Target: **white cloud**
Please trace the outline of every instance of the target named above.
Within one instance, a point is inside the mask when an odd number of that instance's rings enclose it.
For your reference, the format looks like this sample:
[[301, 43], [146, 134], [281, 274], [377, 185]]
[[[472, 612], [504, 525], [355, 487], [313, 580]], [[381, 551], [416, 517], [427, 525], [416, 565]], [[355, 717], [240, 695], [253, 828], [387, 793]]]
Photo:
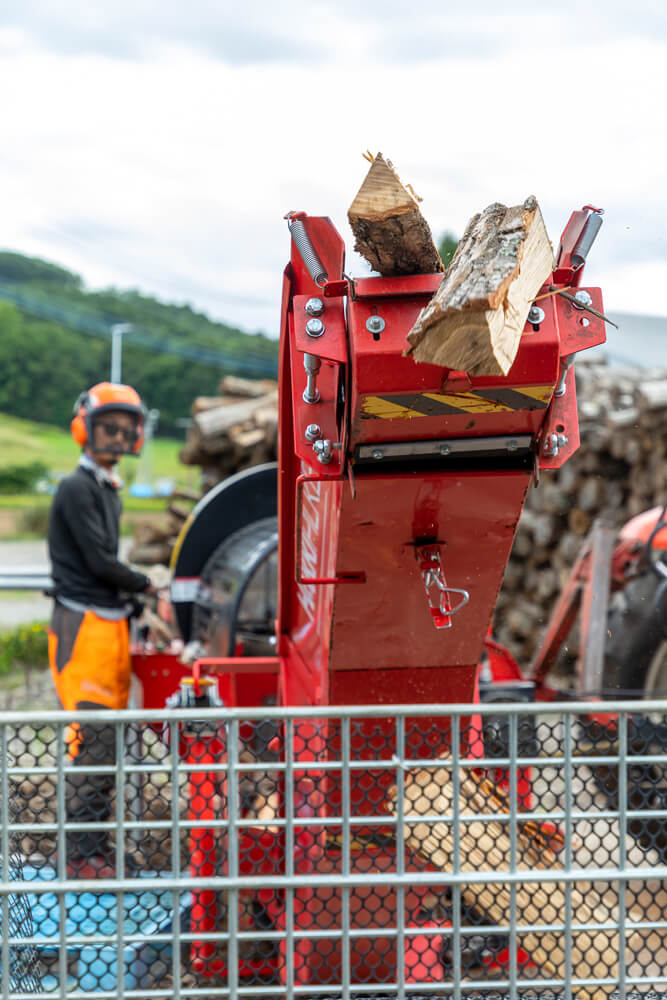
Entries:
[[[517, 202], [533, 192], [539, 200], [555, 244], [572, 210], [590, 201], [606, 208], [605, 223], [591, 256], [589, 272], [615, 310], [665, 312], [656, 290], [667, 255], [663, 164], [667, 159], [664, 96], [667, 82], [667, 44], [660, 40], [660, 11], [655, 12], [653, 41], [638, 28], [623, 42], [611, 15], [594, 25], [583, 13], [576, 24], [550, 7], [531, 15], [516, 2], [484, 20], [443, 13], [442, 3], [418, 3], [407, 16], [401, 3], [385, 5], [382, 20], [352, 15], [350, 6], [312, 4], [310, 19], [275, 13], [263, 19], [268, 58], [241, 56], [234, 62], [200, 39], [215, 23], [223, 35], [234, 19], [215, 5], [198, 0], [185, 6], [166, 3], [159, 31], [153, 3], [138, 4], [132, 19], [121, 2], [84, 28], [98, 39], [102, 56], [92, 45], [46, 45], [46, 5], [26, 4], [31, 15], [0, 31], [0, 88], [13, 99], [4, 102], [0, 181], [4, 201], [1, 245], [44, 256], [80, 272], [91, 285], [133, 286], [175, 301], [187, 301], [229, 322], [277, 333], [281, 274], [290, 247], [282, 215], [291, 208], [330, 216], [348, 242], [346, 211], [366, 171], [362, 150], [382, 150], [423, 197], [423, 210], [437, 236], [447, 228], [460, 234], [470, 216], [493, 200]], [[114, 40], [124, 23], [143, 44], [120, 55]], [[302, 47], [295, 56], [282, 47], [281, 32]], [[417, 58], [425, 31], [431, 36], [427, 60]], [[180, 29], [200, 13], [199, 36]], [[446, 36], [456, 42], [438, 59], [437, 42]], [[258, 19], [265, 6], [248, 8]]]

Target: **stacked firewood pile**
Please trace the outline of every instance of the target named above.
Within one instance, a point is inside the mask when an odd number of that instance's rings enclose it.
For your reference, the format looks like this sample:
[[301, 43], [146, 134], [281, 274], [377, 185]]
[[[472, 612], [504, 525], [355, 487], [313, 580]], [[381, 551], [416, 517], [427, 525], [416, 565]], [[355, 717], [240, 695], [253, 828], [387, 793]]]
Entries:
[[176, 539], [195, 502], [201, 497], [197, 491], [181, 488], [173, 493], [169, 499], [165, 514], [151, 519], [150, 522], [140, 523], [134, 529], [132, 546], [129, 552], [129, 560], [134, 564], [146, 567], [160, 564], [168, 567]]
[[178, 455], [184, 465], [197, 465], [201, 467], [200, 491], [178, 490], [171, 496], [164, 516], [136, 527], [129, 556], [133, 563], [145, 566], [159, 564], [168, 565], [175, 542], [195, 502], [215, 485], [229, 476], [246, 468], [277, 459], [277, 384], [269, 380], [254, 381], [227, 375], [221, 380], [217, 397], [196, 397], [191, 407], [192, 423], [188, 429], [187, 442]]
[[650, 373], [645, 370], [607, 367], [603, 364], [589, 363], [580, 357], [576, 369], [581, 447], [560, 470], [541, 473], [539, 486], [530, 489], [496, 607], [494, 631], [499, 640], [508, 646], [521, 665], [529, 664], [558, 595], [596, 517], [618, 527], [641, 511], [667, 502], [667, 371]]
[[203, 492], [234, 473], [251, 466], [275, 460], [277, 455], [277, 384], [269, 380], [256, 381], [225, 375], [219, 386], [220, 395], [213, 397], [197, 397], [192, 404], [192, 423], [188, 430], [186, 444], [179, 455], [182, 464], [201, 466]]

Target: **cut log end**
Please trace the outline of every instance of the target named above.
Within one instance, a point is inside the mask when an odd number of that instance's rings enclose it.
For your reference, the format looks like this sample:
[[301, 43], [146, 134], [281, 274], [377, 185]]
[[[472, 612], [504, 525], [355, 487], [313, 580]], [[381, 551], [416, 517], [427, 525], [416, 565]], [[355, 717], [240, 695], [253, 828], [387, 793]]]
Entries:
[[407, 338], [415, 361], [435, 364], [476, 375], [506, 375], [515, 359], [530, 306], [540, 288], [554, 267], [553, 253], [536, 199], [532, 195], [522, 205], [509, 207], [496, 202], [471, 219], [440, 286], [430, 302], [421, 312]]
[[348, 212], [348, 217], [355, 239], [355, 250], [364, 257], [375, 271], [386, 276], [442, 272], [443, 267], [428, 224], [422, 215], [416, 199], [402, 183], [388, 162], [379, 153], [373, 161], [366, 177]]
[[[432, 864], [436, 870], [470, 872], [473, 877], [461, 886], [462, 897], [469, 905], [481, 909], [494, 923], [508, 925], [519, 918], [518, 938], [540, 970], [550, 978], [562, 978], [566, 973], [568, 958], [568, 938], [562, 931], [534, 929], [544, 921], [547, 911], [555, 924], [566, 924], [568, 893], [563, 881], [551, 878], [547, 884], [529, 883], [487, 883], [476, 880], [474, 875], [479, 872], [510, 872], [518, 859], [518, 869], [540, 869], [551, 872], [563, 870], [558, 854], [563, 844], [562, 837], [555, 841], [531, 821], [521, 824], [513, 845], [509, 825], [490, 816], [510, 812], [507, 797], [489, 781], [468, 770], [459, 772], [458, 809], [460, 816], [473, 816], [472, 820], [459, 820], [457, 842], [451, 822], [422, 822], [421, 816], [434, 813], [449, 817], [455, 814], [455, 791], [452, 767], [409, 772], [404, 781], [403, 829], [405, 846]], [[575, 976], [616, 976], [619, 954], [616, 934], [605, 930], [581, 931], [572, 927], [570, 934], [570, 961]], [[569, 898], [581, 923], [608, 920], [607, 912], [598, 911], [589, 896], [587, 883], [583, 880], [570, 886]], [[590, 993], [581, 993], [590, 1000], [599, 1000], [605, 995], [604, 988], [593, 987]], [[388, 791], [389, 809], [397, 816], [397, 789]]]

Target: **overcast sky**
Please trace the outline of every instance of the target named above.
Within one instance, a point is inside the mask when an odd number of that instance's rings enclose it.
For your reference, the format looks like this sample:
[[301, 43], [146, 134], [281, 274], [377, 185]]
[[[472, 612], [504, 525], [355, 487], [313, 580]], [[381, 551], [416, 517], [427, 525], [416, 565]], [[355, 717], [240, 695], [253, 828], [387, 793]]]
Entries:
[[547, 4], [529, 0], [437, 0], [349, 0], [281, 5], [265, 0], [240, 5], [206, 0], [7, 0], [0, 7], [0, 87], [3, 95], [0, 155], [0, 247], [45, 257], [80, 272], [89, 287], [135, 287], [169, 301], [183, 302], [247, 329], [277, 333], [281, 275], [289, 249], [284, 213], [293, 209], [330, 216], [351, 249], [346, 212], [367, 170], [362, 151], [383, 152], [423, 199], [422, 209], [437, 239], [447, 228], [460, 235], [470, 217], [494, 200], [514, 204], [536, 194], [554, 245], [572, 210], [588, 203], [605, 208], [604, 224], [587, 266], [587, 283], [601, 285], [608, 310], [667, 316], [667, 10], [665, 0], [597, 3], [598, 13], [573, 0]]

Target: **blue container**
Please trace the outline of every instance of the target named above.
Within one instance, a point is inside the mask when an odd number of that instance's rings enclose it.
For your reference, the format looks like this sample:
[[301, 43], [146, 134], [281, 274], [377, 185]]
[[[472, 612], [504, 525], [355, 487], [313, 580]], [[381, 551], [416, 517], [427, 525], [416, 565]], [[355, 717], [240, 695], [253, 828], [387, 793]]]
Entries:
[[[171, 968], [172, 942], [162, 941], [150, 942], [150, 936], [169, 933], [172, 929], [174, 893], [170, 890], [158, 891], [143, 891], [138, 877], [136, 888], [122, 893], [72, 891], [65, 893], [65, 939], [67, 943], [68, 964], [76, 980], [77, 989], [88, 992], [113, 991], [119, 983], [118, 968], [119, 949], [115, 943], [90, 941], [77, 943], [75, 939], [83, 937], [92, 938], [118, 934], [118, 901], [122, 907], [121, 922], [121, 940], [140, 933], [146, 940], [128, 943], [123, 946], [124, 984], [127, 989], [150, 988]], [[60, 906], [56, 893], [29, 894], [35, 936], [39, 941], [38, 948], [45, 958], [57, 955], [60, 936]], [[24, 880], [53, 881], [56, 877], [55, 869], [48, 867], [37, 869], [25, 865]], [[187, 927], [191, 895], [188, 891], [179, 893], [179, 905], [183, 930]], [[146, 877], [170, 876], [167, 872], [147, 872]], [[57, 988], [57, 983], [51, 984], [51, 976], [45, 988]]]

